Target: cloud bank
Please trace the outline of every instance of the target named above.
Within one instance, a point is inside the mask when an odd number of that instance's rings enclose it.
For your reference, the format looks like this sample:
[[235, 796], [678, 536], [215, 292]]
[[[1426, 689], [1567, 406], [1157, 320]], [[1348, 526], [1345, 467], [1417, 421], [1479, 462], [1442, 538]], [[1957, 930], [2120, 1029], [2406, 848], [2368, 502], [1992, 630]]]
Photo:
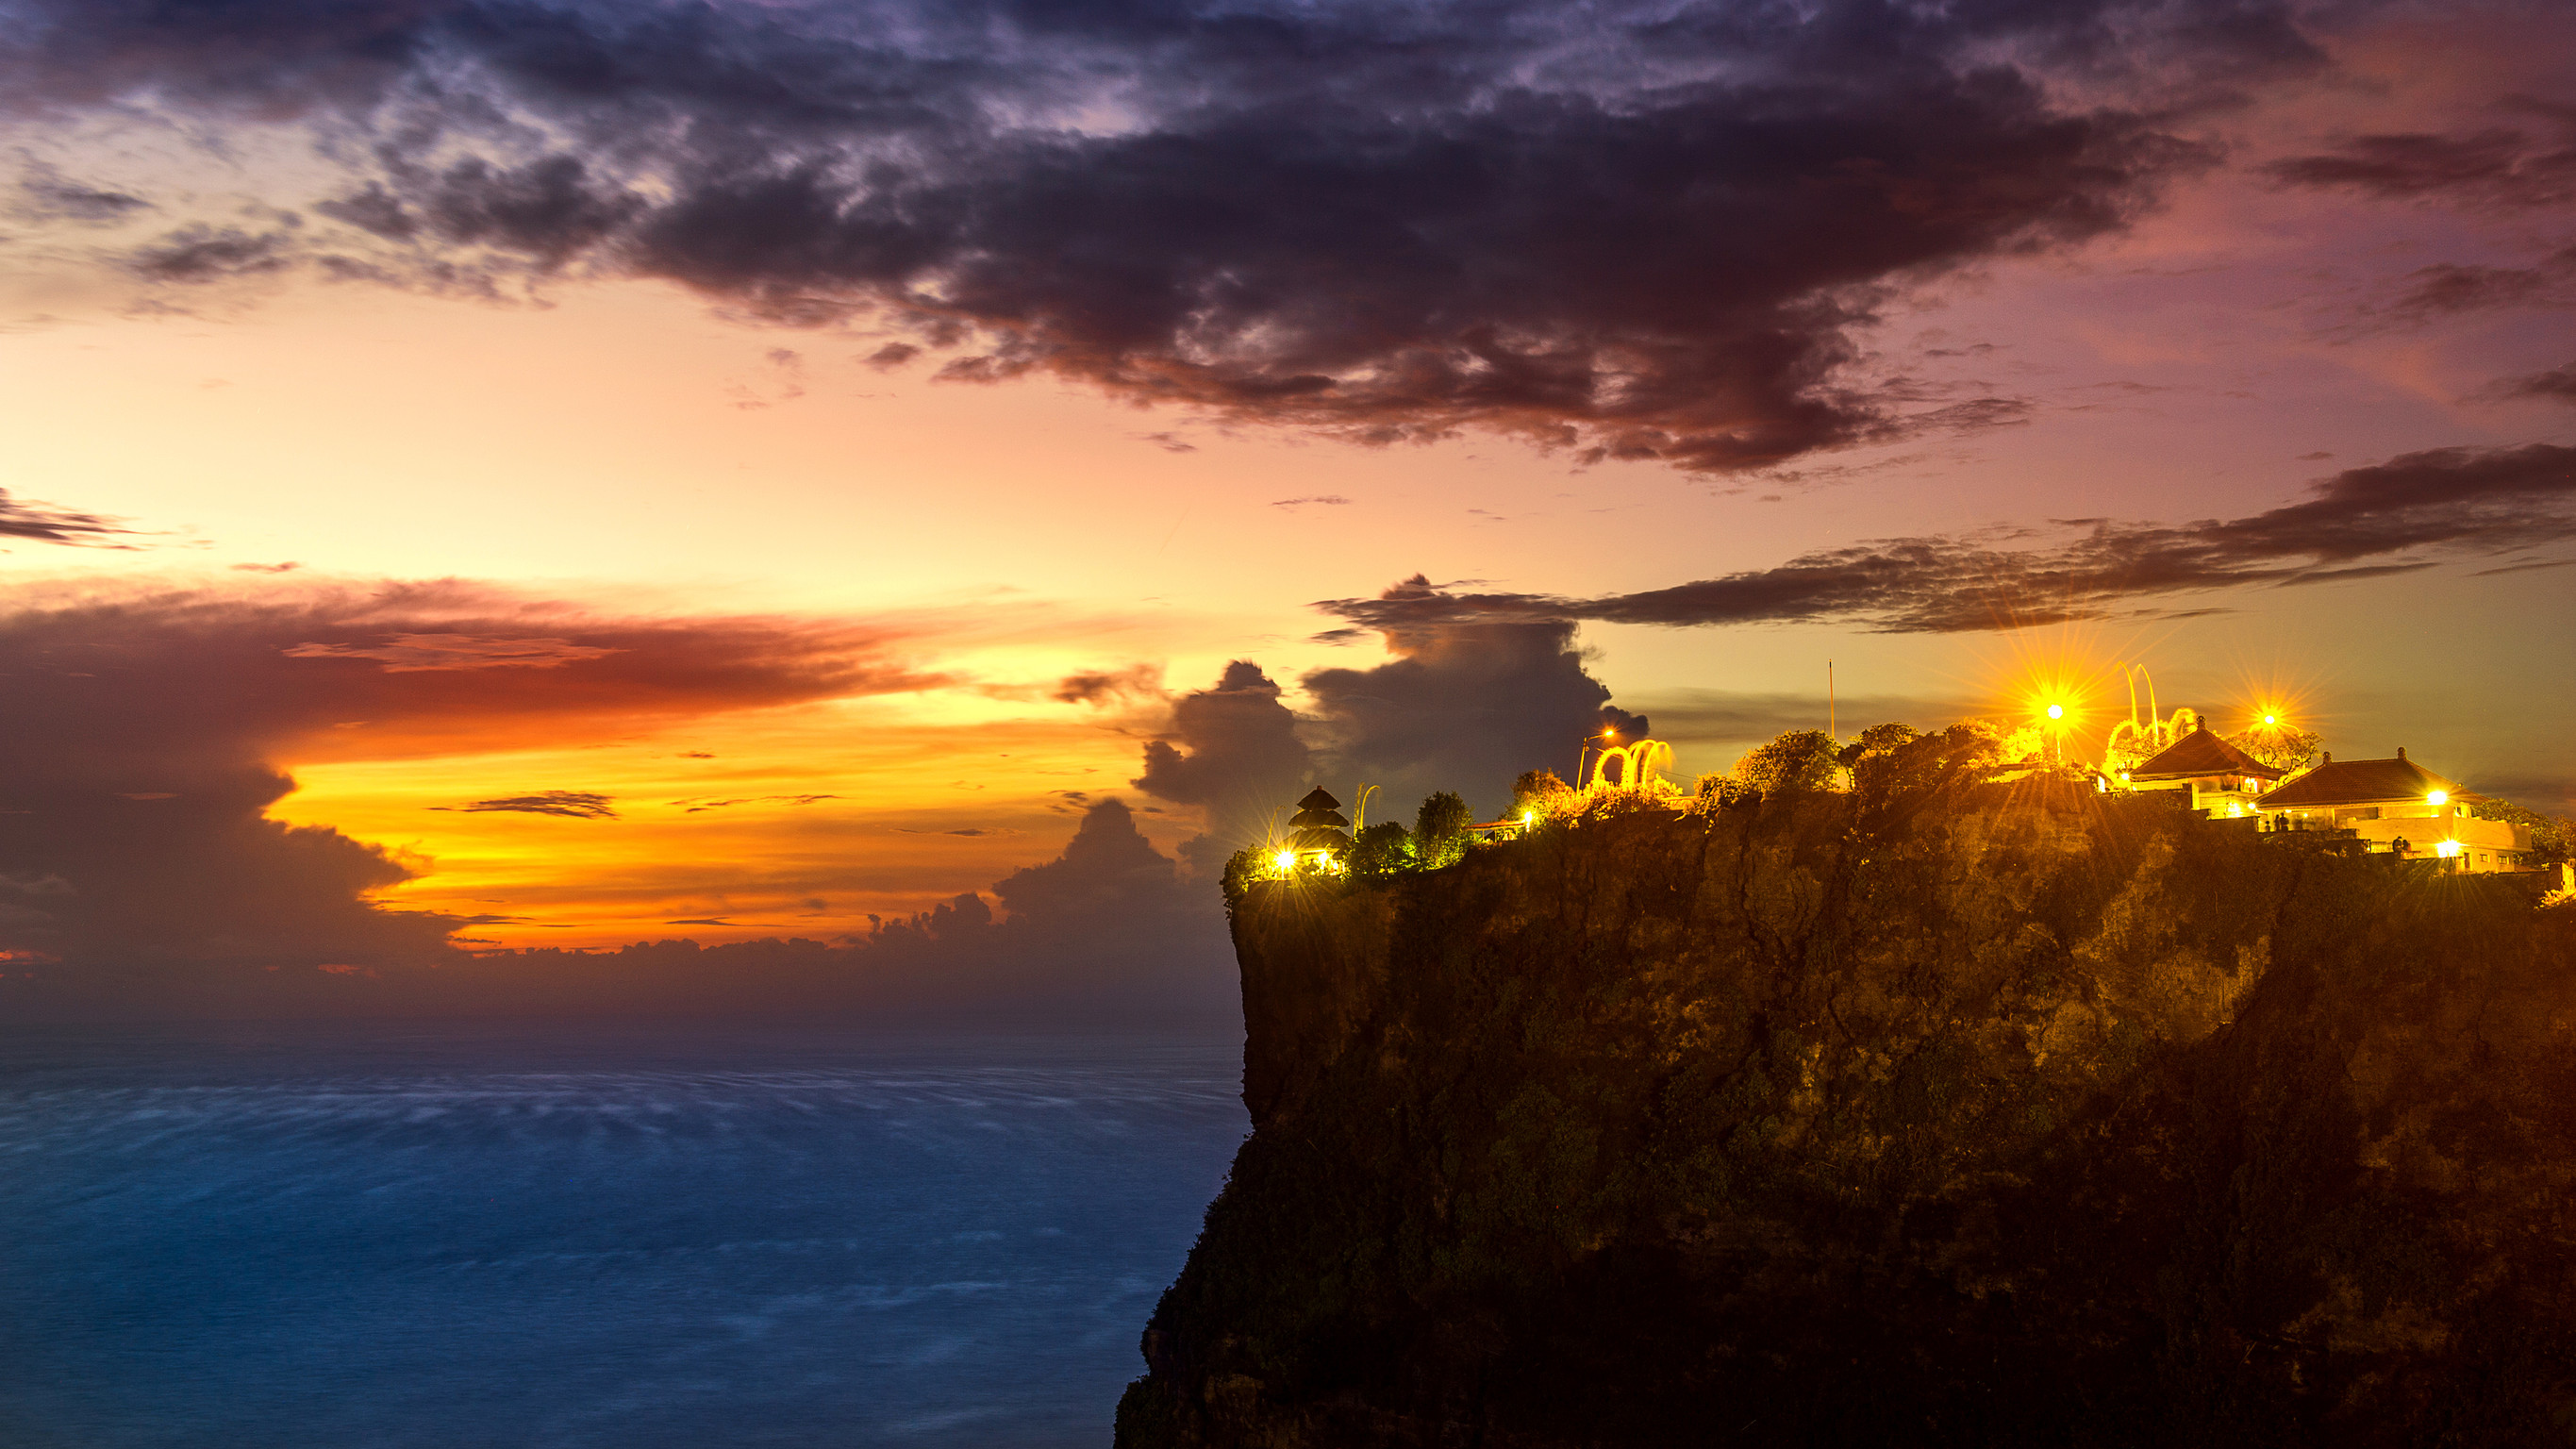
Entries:
[[1324, 600], [1316, 607], [1390, 636], [1447, 628], [1555, 625], [1583, 621], [1681, 626], [1846, 620], [1882, 632], [1967, 632], [2102, 617], [2185, 594], [2251, 586], [2310, 584], [2420, 570], [2446, 559], [2507, 556], [2576, 539], [2576, 448], [2533, 443], [2512, 449], [2432, 449], [2345, 471], [2314, 485], [2307, 500], [2246, 517], [2176, 525], [2069, 520], [2086, 531], [2067, 543], [2016, 546], [2029, 532], [2001, 538], [1934, 536], [1879, 540], [1802, 556], [1780, 565], [1654, 590], [1589, 598], [1523, 593], [1457, 593], [1423, 586], [1394, 589], [1379, 598]]
[[[138, 277], [179, 289], [289, 271], [476, 295], [555, 276], [612, 275], [676, 280], [735, 312], [795, 326], [859, 322], [888, 336], [871, 360], [892, 367], [938, 351], [942, 378], [989, 382], [1041, 372], [1123, 396], [1379, 443], [1493, 429], [1587, 459], [1648, 459], [1703, 472], [1759, 467], [1825, 448], [2010, 420], [2021, 404], [1994, 396], [1911, 410], [1842, 380], [1887, 293], [1998, 257], [2072, 247], [2122, 227], [2170, 176], [2209, 160], [2175, 130], [2249, 85], [2321, 63], [2283, 5], [2266, 0], [2114, 0], [1926, 6], [1847, 0], [1811, 4], [1273, 3], [759, 5], [405, 0], [351, 7], [268, 0], [201, 6], [27, 0], [0, 45], [0, 92], [27, 123], [73, 126], [109, 112], [183, 115], [192, 126], [300, 124], [349, 179], [328, 198], [271, 197], [267, 220], [184, 220], [126, 256]], [[65, 214], [139, 214], [151, 199], [49, 178]]]
[[[65, 595], [0, 614], [0, 821], [0, 947], [75, 973], [138, 973], [145, 979], [206, 967], [382, 966], [441, 958], [453, 920], [377, 909], [365, 895], [413, 874], [404, 861], [326, 828], [287, 828], [264, 812], [294, 787], [276, 759], [402, 759], [551, 742], [570, 732], [863, 693], [921, 688], [928, 681], [893, 659], [894, 635], [864, 628], [775, 619], [638, 620], [578, 613], [455, 584], [259, 595], [179, 591]], [[603, 796], [561, 790], [470, 802], [459, 808], [600, 817], [613, 813]], [[541, 658], [471, 646], [471, 640], [547, 644]], [[422, 663], [422, 639], [447, 641], [448, 666]]]

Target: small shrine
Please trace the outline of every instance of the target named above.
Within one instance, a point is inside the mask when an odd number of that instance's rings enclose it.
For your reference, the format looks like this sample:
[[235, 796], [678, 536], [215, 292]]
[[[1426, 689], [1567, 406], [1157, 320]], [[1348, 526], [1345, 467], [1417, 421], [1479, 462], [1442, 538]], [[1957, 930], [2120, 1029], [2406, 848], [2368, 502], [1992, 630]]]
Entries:
[[1350, 848], [1349, 821], [1339, 811], [1340, 801], [1319, 786], [1300, 799], [1298, 812], [1291, 820], [1292, 836], [1289, 849], [1299, 856], [1321, 853], [1334, 858], [1345, 856]]

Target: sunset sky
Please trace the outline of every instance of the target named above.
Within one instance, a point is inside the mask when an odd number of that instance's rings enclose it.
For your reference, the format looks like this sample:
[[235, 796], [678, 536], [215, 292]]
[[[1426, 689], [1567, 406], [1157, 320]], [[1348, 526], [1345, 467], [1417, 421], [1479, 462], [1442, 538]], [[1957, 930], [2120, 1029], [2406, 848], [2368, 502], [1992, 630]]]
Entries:
[[644, 3], [0, 0], [0, 396], [6, 396], [0, 946], [31, 962], [138, 954], [360, 966], [437, 948], [847, 936], [1055, 858], [1098, 801], [1121, 798], [1154, 848], [1204, 872], [1308, 781], [1399, 803], [1448, 787], [1491, 810], [1523, 767], [1566, 770], [1606, 699], [1709, 772], [1780, 729], [1823, 726], [1829, 659], [1843, 728], [2012, 710], [2034, 668], [2090, 680], [2101, 724], [2126, 707], [2119, 664], [2226, 723], [2276, 698], [2347, 757], [2394, 753], [2541, 810], [2576, 806], [2576, 13], [2567, 6], [2084, 0], [2063, 4]]

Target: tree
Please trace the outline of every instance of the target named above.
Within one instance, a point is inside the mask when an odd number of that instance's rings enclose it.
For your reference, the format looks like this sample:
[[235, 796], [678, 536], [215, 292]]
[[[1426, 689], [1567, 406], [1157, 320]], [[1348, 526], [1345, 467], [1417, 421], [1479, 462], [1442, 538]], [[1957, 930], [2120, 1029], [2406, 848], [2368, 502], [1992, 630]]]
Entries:
[[1349, 858], [1350, 871], [1359, 875], [1381, 875], [1412, 868], [1416, 863], [1412, 840], [1402, 823], [1383, 821], [1362, 828], [1353, 842]]
[[2254, 727], [2226, 738], [2226, 742], [2270, 767], [2285, 771], [2296, 771], [2307, 765], [2322, 744], [2322, 735], [2290, 726], [2277, 724]]
[[1524, 772], [1516, 779], [1514, 787], [1514, 811], [1518, 813], [1535, 811], [1542, 816], [1570, 807], [1573, 790], [1549, 768]]
[[1418, 860], [1427, 868], [1436, 869], [1454, 862], [1464, 853], [1471, 816], [1467, 805], [1458, 794], [1443, 791], [1432, 794], [1421, 803], [1413, 833], [1413, 849]]
[[1889, 722], [1867, 728], [1852, 742], [1841, 749], [1836, 756], [1837, 762], [1846, 767], [1854, 766], [1864, 757], [1888, 754], [1920, 737], [1912, 726], [1899, 722]]
[[1836, 746], [1833, 738], [1820, 730], [1788, 731], [1737, 760], [1732, 773], [1746, 788], [1766, 794], [1821, 789], [1831, 786], [1836, 768]]

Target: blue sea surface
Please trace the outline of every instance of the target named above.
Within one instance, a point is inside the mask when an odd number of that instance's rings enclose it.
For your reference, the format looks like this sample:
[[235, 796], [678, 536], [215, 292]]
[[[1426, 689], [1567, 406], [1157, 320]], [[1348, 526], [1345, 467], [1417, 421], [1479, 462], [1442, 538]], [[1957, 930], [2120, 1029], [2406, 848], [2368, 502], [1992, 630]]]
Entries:
[[1142, 1370], [1137, 1339], [1246, 1131], [1236, 1041], [873, 1034], [827, 1026], [595, 1022], [16, 1029], [0, 1034], [0, 1444], [13, 1449], [499, 1449], [526, 1446], [1106, 1446], [1119, 1390]]

